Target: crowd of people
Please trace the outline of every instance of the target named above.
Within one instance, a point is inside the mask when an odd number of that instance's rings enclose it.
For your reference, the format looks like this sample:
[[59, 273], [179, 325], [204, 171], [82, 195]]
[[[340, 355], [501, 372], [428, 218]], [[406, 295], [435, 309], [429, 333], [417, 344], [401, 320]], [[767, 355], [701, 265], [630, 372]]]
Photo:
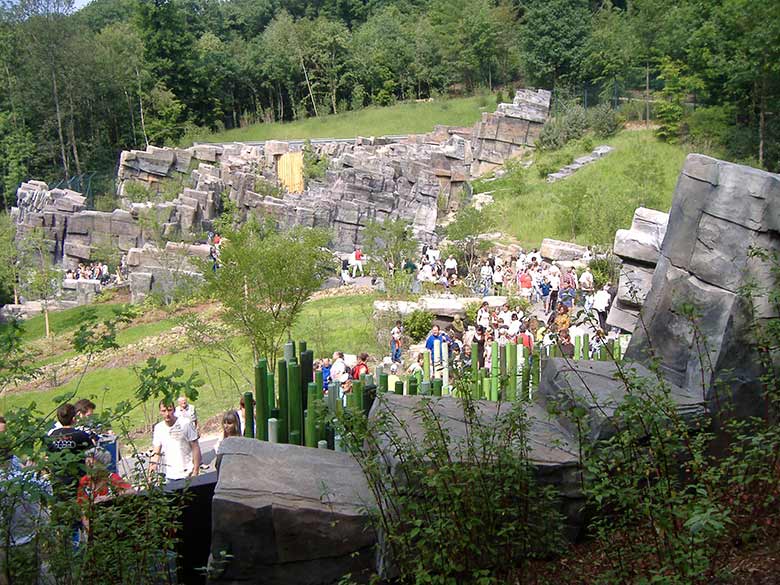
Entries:
[[65, 279], [86, 280], [98, 280], [103, 285], [109, 284], [113, 280], [121, 280], [121, 276], [119, 272], [112, 274], [107, 263], [96, 262], [87, 264], [80, 263], [76, 269], [67, 269], [64, 276]]

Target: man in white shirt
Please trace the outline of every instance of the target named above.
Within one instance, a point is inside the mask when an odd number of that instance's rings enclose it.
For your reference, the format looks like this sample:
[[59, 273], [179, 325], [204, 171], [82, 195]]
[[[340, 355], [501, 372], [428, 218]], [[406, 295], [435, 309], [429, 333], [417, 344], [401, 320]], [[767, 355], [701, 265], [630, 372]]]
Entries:
[[177, 401], [177, 406], [175, 412], [176, 418], [188, 418], [193, 425], [197, 429], [198, 424], [196, 411], [194, 405], [188, 403], [186, 396], [180, 396]]
[[584, 298], [583, 299], [585, 310], [589, 311], [593, 303], [594, 285], [594, 280], [590, 269], [588, 266], [579, 278], [579, 284]]
[[610, 307], [610, 302], [611, 298], [609, 292], [609, 282], [605, 286], [594, 295], [592, 308], [597, 312], [599, 320], [599, 325], [602, 330], [606, 330], [606, 323], [607, 313]]
[[445, 262], [444, 266], [447, 276], [450, 277], [453, 275], [457, 274], [457, 261], [453, 255], [450, 255]]
[[159, 404], [160, 414], [163, 420], [155, 425], [153, 433], [153, 453], [150, 465], [150, 471], [154, 472], [159, 470], [164, 473], [167, 481], [193, 477], [198, 475], [201, 462], [201, 452], [198, 441], [198, 433], [188, 418], [176, 418], [174, 405], [163, 400]]

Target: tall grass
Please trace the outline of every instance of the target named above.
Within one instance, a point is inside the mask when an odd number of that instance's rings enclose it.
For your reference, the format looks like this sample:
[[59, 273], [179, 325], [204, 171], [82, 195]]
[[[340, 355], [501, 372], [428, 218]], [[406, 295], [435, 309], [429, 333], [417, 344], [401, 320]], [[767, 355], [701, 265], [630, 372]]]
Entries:
[[[609, 140], [597, 141], [589, 138], [571, 143], [559, 151], [538, 153], [533, 165], [527, 169], [512, 164], [506, 176], [492, 181], [476, 181], [475, 192], [492, 192], [496, 203], [493, 208], [500, 230], [516, 238], [525, 246], [536, 247], [546, 237], [586, 244], [611, 245], [616, 229], [628, 227], [636, 207], [645, 206], [664, 211], [670, 207], [675, 184], [686, 155], [684, 148], [658, 141], [651, 131], [624, 131]], [[546, 175], [586, 153], [598, 144], [608, 144], [615, 149], [606, 157], [581, 169], [570, 177], [551, 184], [546, 183]]]
[[189, 134], [183, 141], [185, 146], [194, 141], [205, 142], [258, 141], [277, 139], [282, 140], [317, 138], [352, 138], [358, 136], [373, 136], [424, 133], [432, 131], [435, 125], [470, 126], [480, 118], [482, 112], [493, 112], [497, 103], [493, 95], [480, 95], [475, 97], [444, 99], [427, 102], [406, 102], [387, 107], [368, 107], [360, 110], [290, 122], [263, 123], [216, 133]]

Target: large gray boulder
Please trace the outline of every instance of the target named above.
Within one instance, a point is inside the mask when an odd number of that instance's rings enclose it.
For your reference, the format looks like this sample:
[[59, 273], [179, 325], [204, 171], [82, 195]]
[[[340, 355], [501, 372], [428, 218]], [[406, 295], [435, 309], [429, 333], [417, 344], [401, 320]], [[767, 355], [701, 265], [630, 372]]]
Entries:
[[[623, 363], [619, 366], [613, 361], [575, 361], [562, 358], [550, 358], [544, 368], [538, 394], [541, 403], [559, 406], [566, 412], [577, 406], [586, 409], [586, 426], [584, 431], [589, 441], [607, 439], [615, 433], [614, 415], [617, 408], [625, 399], [628, 386], [632, 385], [633, 391], [656, 390], [665, 383], [644, 366], [636, 363]], [[706, 413], [703, 394], [690, 389], [669, 384], [669, 394], [681, 416], [689, 421]], [[572, 433], [577, 434], [577, 423], [564, 416], [561, 420], [562, 425]]]
[[579, 260], [587, 253], [587, 247], [569, 242], [556, 240], [549, 238], [544, 238], [540, 248], [540, 253], [544, 259], [551, 261], [574, 261]]
[[701, 155], [689, 155], [678, 181], [668, 225], [650, 290], [642, 310], [643, 327], [637, 327], [627, 352], [628, 357], [637, 360], [660, 358], [661, 369], [669, 382], [704, 393], [712, 409], [718, 410], [728, 398], [733, 398], [736, 415], [758, 414], [761, 409], [760, 361], [751, 344], [750, 310], [741, 293], [742, 287], [749, 284], [758, 286], [757, 318], [778, 317], [767, 297], [776, 283], [767, 263], [749, 253], [752, 247], [780, 251], [780, 175], [722, 161]]
[[361, 581], [373, 568], [375, 538], [363, 510], [373, 502], [370, 490], [358, 465], [351, 456], [324, 449], [315, 449], [242, 438], [228, 438], [221, 443], [219, 458], [219, 477], [212, 504], [211, 576], [209, 582], [213, 584], [314, 585], [333, 583], [348, 572]]
[[[538, 480], [543, 483], [555, 485], [560, 492], [560, 509], [565, 518], [567, 535], [573, 540], [578, 536], [583, 526], [583, 496], [581, 492], [581, 482], [576, 435], [552, 418], [543, 407], [537, 404], [528, 404], [527, 411], [530, 424], [528, 439], [529, 443], [529, 456], [535, 467]], [[442, 427], [450, 436], [453, 456], [457, 456], [458, 447], [466, 438], [468, 430], [461, 402], [453, 397], [402, 396], [389, 393], [383, 395], [381, 400], [375, 401], [369, 416], [375, 419], [387, 412], [391, 413], [392, 429], [401, 436], [407, 436], [413, 441], [421, 442], [425, 434], [421, 419], [416, 410], [422, 400], [428, 400]], [[512, 404], [487, 401], [476, 401], [477, 416], [484, 425], [494, 425], [496, 418], [510, 409]], [[380, 437], [382, 456], [391, 474], [398, 475], [399, 459], [388, 437]]]

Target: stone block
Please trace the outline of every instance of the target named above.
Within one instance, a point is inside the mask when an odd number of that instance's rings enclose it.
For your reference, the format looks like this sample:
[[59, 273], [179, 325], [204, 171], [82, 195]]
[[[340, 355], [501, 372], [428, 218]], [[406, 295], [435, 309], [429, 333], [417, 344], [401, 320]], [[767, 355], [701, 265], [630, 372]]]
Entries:
[[579, 260], [587, 251], [586, 247], [572, 243], [546, 238], [541, 242], [540, 253], [543, 258], [552, 261], [562, 260], [567, 261]]
[[607, 318], [607, 325], [618, 328], [628, 333], [635, 331], [638, 323], [640, 313], [639, 309], [629, 305], [624, 305], [618, 301], [614, 301], [610, 309]]
[[373, 503], [372, 495], [358, 465], [350, 455], [332, 451], [232, 437], [222, 441], [219, 458], [219, 477], [212, 502], [213, 524], [211, 542], [212, 557], [218, 559], [222, 550], [229, 553], [227, 560], [214, 566], [216, 572], [209, 581], [214, 584], [241, 583], [272, 585], [315, 585], [332, 583], [348, 572], [359, 578], [374, 567], [373, 549], [376, 539], [362, 510]]
[[63, 250], [65, 255], [82, 260], [89, 260], [91, 256], [91, 250], [90, 246], [73, 243], [69, 241], [66, 241]]
[[651, 287], [654, 269], [649, 267], [627, 263], [623, 263], [620, 270], [617, 298], [622, 304], [634, 307], [640, 307], [642, 306]]
[[[575, 406], [582, 406], [588, 411], [584, 428], [588, 441], [604, 440], [614, 435], [615, 429], [613, 421], [616, 409], [629, 393], [625, 383], [618, 375], [618, 367], [613, 361], [575, 361], [562, 358], [549, 358], [543, 371], [537, 396], [543, 404], [562, 405], [564, 412]], [[706, 414], [706, 409], [701, 392], [697, 393], [689, 388], [671, 384], [669, 390], [678, 412], [686, 420], [693, 420]], [[641, 388], [648, 390], [660, 387], [660, 382], [655, 374], [639, 363], [624, 363], [621, 367], [630, 374], [638, 386], [631, 391], [639, 393]], [[567, 430], [576, 436], [578, 423], [563, 417], [560, 421]]]

